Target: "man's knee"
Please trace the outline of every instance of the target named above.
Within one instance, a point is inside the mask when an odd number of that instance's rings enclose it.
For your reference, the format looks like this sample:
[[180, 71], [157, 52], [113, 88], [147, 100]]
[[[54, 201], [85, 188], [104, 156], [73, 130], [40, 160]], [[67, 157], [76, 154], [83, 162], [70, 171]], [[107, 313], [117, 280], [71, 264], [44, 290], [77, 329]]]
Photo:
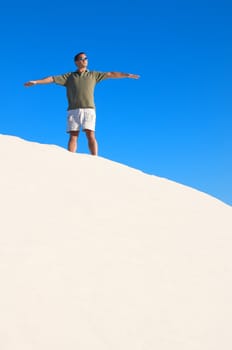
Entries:
[[88, 139], [89, 140], [90, 140], [94, 141], [95, 139], [95, 132], [91, 130], [85, 130], [86, 135]]
[[69, 133], [70, 135], [70, 141], [72, 139], [73, 140], [77, 139], [78, 135], [79, 135], [79, 131], [73, 131]]

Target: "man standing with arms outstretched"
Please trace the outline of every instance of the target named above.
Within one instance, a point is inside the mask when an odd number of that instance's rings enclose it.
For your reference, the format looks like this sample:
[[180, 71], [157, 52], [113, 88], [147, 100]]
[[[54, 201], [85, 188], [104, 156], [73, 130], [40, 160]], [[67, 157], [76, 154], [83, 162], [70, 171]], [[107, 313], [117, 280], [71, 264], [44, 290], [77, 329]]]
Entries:
[[70, 135], [68, 145], [68, 150], [75, 153], [77, 149], [77, 141], [81, 128], [85, 131], [88, 141], [89, 150], [92, 155], [98, 155], [98, 145], [95, 136], [95, 130], [96, 116], [94, 100], [94, 89], [96, 84], [102, 80], [110, 78], [128, 78], [139, 79], [138, 75], [126, 73], [114, 72], [102, 72], [90, 71], [87, 69], [88, 63], [88, 58], [84, 52], [81, 52], [74, 56], [74, 61], [78, 69], [74, 72], [71, 72], [61, 75], [47, 77], [42, 79], [29, 81], [24, 84], [27, 87], [39, 84], [44, 84], [55, 83], [66, 87], [67, 92], [68, 106], [67, 127], [67, 131]]

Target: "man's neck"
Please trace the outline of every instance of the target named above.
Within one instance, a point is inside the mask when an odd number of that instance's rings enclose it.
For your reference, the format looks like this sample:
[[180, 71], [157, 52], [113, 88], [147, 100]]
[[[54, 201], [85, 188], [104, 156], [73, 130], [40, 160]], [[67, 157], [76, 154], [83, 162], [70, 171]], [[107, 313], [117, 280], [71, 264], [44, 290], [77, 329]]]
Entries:
[[88, 70], [86, 69], [88, 68], [81, 68], [77, 70], [77, 72], [82, 73]]

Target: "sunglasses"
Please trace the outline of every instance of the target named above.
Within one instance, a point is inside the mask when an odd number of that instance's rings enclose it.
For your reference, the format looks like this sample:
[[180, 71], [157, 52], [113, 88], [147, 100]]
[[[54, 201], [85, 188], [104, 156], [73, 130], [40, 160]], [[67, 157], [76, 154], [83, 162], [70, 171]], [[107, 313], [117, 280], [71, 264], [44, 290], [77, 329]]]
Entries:
[[78, 61], [84, 61], [89, 59], [86, 57], [82, 57], [84, 58], [79, 58]]

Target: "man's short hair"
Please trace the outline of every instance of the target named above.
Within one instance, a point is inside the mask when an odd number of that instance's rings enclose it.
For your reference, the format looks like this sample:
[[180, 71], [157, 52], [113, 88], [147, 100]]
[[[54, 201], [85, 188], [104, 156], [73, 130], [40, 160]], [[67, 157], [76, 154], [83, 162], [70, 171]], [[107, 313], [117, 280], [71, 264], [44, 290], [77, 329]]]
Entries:
[[85, 54], [85, 52], [80, 52], [74, 56], [74, 62], [76, 62], [78, 60], [79, 56]]

